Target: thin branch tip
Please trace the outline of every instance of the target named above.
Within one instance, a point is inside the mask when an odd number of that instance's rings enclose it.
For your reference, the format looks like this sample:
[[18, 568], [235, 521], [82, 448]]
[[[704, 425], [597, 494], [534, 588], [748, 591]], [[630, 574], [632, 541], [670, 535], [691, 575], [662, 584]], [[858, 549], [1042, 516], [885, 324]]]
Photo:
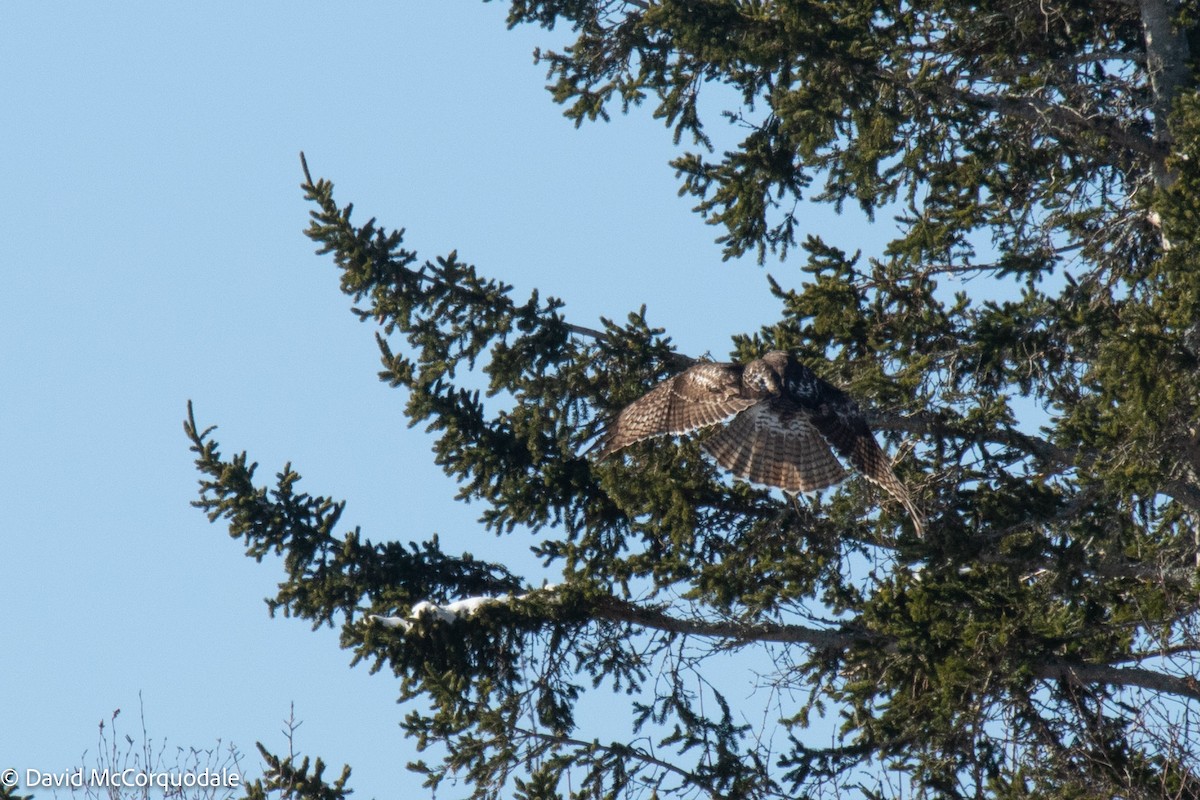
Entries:
[[313, 186], [314, 184], [307, 162], [304, 151], [300, 151], [299, 155], [305, 179], [305, 186]]

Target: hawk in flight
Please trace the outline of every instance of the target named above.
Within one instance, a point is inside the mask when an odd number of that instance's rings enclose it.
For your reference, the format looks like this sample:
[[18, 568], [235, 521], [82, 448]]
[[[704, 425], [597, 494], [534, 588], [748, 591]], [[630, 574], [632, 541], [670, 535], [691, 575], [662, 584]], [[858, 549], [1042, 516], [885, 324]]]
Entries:
[[815, 491], [840, 483], [848, 475], [838, 456], [901, 503], [911, 515], [917, 535], [923, 535], [923, 519], [875, 439], [855, 401], [785, 352], [774, 351], [746, 364], [702, 362], [661, 383], [622, 410], [591, 450], [599, 460], [632, 444], [653, 437], [683, 434], [726, 422], [723, 428], [702, 442], [702, 449], [724, 468], [750, 482], [779, 488], [790, 495]]

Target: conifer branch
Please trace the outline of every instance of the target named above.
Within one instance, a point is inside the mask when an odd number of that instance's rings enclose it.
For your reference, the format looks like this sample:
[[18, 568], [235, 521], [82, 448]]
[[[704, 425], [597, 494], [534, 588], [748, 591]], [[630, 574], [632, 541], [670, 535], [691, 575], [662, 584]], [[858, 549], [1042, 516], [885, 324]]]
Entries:
[[[845, 650], [855, 645], [876, 644], [889, 651], [895, 644], [889, 638], [863, 631], [814, 629], [795, 625], [746, 624], [682, 619], [670, 616], [658, 610], [640, 607], [614, 597], [607, 597], [593, 609], [596, 616], [607, 620], [628, 622], [644, 627], [671, 633], [728, 639], [737, 642], [768, 642], [810, 645], [825, 650]], [[1035, 676], [1041, 678], [1067, 678], [1086, 683], [1136, 687], [1200, 700], [1200, 682], [1193, 678], [1175, 676], [1142, 668], [1052, 660], [1035, 669]]]
[[[985, 432], [963, 431], [954, 421], [932, 412], [909, 414], [876, 411], [867, 415], [869, 423], [878, 429], [898, 431], [938, 439], [947, 435], [967, 437], [980, 442], [1018, 448], [1028, 453], [1045, 464], [1061, 469], [1076, 467], [1087, 469], [1094, 465], [1098, 457], [1095, 453], [1086, 453], [1077, 448], [1064, 448], [1042, 438], [1009, 428], [994, 428]], [[1200, 488], [1180, 477], [1164, 482], [1161, 492], [1194, 510], [1200, 510]]]
[[966, 105], [980, 108], [1004, 115], [1046, 125], [1052, 129], [1077, 135], [1081, 133], [1100, 136], [1128, 150], [1158, 161], [1167, 156], [1167, 150], [1151, 138], [1131, 131], [1112, 119], [1100, 116], [1087, 115], [1076, 109], [1031, 97], [1016, 98], [1003, 95], [987, 95], [955, 88], [944, 90], [947, 95]]
[[1077, 662], [1053, 661], [1042, 665], [1035, 673], [1038, 678], [1074, 680], [1083, 683], [1096, 683], [1113, 686], [1127, 686], [1148, 689], [1157, 692], [1200, 700], [1200, 682], [1191, 677], [1181, 677], [1136, 667], [1119, 667], [1106, 664], [1096, 664]]
[[564, 735], [546, 733], [532, 730], [519, 726], [513, 726], [513, 733], [556, 746], [568, 746], [590, 751], [601, 751], [613, 757], [635, 760], [678, 776], [687, 784], [707, 791], [710, 787], [700, 776], [661, 759], [639, 748], [628, 745], [602, 744], [598, 740], [588, 741]]
[[611, 621], [628, 622], [643, 627], [671, 633], [725, 639], [740, 643], [747, 642], [764, 642], [804, 644], [827, 650], [843, 650], [856, 644], [880, 640], [877, 636], [864, 632], [855, 632], [849, 629], [835, 630], [816, 629], [797, 625], [760, 623], [748, 624], [730, 621], [711, 621], [673, 617], [659, 610], [639, 606], [612, 596], [606, 596], [593, 607], [595, 617]]
[[868, 414], [868, 421], [873, 427], [942, 439], [947, 435], [967, 437], [983, 442], [1018, 448], [1045, 462], [1067, 468], [1075, 463], [1077, 451], [1061, 448], [1044, 439], [1009, 428], [995, 428], [983, 433], [962, 430], [955, 421], [935, 412], [904, 414], [877, 410]]

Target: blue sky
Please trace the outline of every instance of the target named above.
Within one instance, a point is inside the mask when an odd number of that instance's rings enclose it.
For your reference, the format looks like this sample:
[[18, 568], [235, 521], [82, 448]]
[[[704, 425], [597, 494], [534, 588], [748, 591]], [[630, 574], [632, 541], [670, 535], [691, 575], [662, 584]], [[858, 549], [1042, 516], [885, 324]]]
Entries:
[[[406, 244], [427, 259], [454, 249], [486, 275], [563, 298], [570, 321], [589, 326], [647, 304], [651, 322], [665, 326], [685, 353], [726, 355], [731, 335], [777, 319], [764, 270], [751, 261], [722, 263], [715, 235], [676, 194], [670, 134], [645, 110], [577, 130], [550, 100], [531, 49], [561, 42], [561, 34], [504, 28], [506, 5], [450, 0], [339, 3], [8, 2], [0, 17], [0, 73], [3, 77], [0, 222], [0, 493], [0, 634], [0, 767], [65, 770], [96, 747], [97, 723], [121, 707], [121, 732], [133, 734], [141, 691], [150, 737], [184, 747], [233, 742], [257, 770], [256, 740], [283, 750], [282, 722], [295, 702], [299, 750], [353, 766], [356, 797], [391, 797], [412, 783], [393, 679], [351, 668], [333, 630], [312, 631], [301, 621], [268, 618], [263, 602], [281, 575], [272, 563], [257, 564], [194, 507], [196, 476], [180, 425], [190, 398], [202, 425], [215, 424], [224, 453], [248, 450], [265, 482], [288, 460], [304, 477], [303, 490], [349, 500], [344, 522], [374, 539], [421, 540], [437, 531], [450, 548], [526, 565], [527, 540], [486, 535], [475, 522], [478, 510], [453, 502], [454, 485], [434, 467], [425, 434], [405, 428], [402, 395], [379, 382], [373, 332], [350, 314], [330, 259], [316, 256], [307, 237], [298, 152], [365, 218], [407, 229]], [[891, 229], [817, 207], [806, 213], [805, 228], [846, 249], [868, 250]], [[797, 279], [794, 263], [767, 267], [787, 284]]]

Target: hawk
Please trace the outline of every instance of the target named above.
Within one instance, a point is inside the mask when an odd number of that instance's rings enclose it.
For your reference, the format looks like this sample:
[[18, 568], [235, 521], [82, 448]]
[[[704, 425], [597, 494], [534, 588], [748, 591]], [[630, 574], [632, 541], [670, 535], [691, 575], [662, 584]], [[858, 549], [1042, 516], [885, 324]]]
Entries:
[[683, 434], [724, 423], [724, 427], [703, 441], [700, 447], [723, 468], [750, 482], [779, 488], [789, 495], [816, 491], [840, 483], [848, 475], [838, 456], [901, 503], [911, 515], [916, 533], [923, 536], [923, 520], [879, 445], [855, 401], [785, 352], [774, 351], [746, 364], [702, 362], [661, 383], [621, 411], [590, 450], [599, 461], [632, 444], [653, 437]]

